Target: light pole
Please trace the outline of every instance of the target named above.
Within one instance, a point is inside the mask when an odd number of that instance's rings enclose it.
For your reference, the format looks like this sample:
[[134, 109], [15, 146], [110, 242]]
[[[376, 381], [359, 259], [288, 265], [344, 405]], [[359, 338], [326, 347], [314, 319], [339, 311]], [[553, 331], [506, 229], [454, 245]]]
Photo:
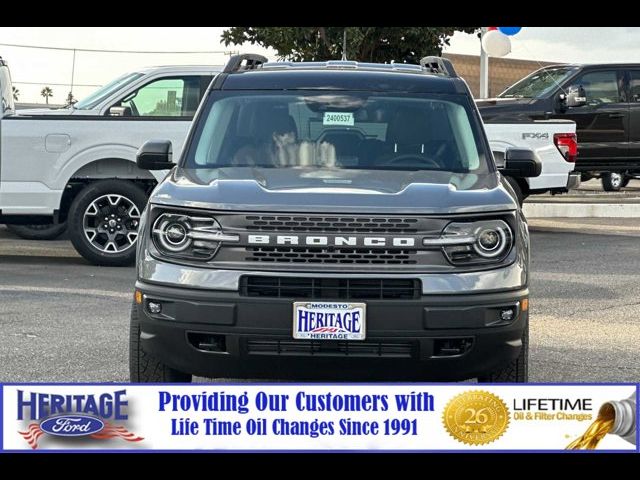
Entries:
[[479, 98], [488, 98], [489, 94], [489, 58], [487, 54], [482, 45], [482, 37], [487, 33], [488, 29], [487, 27], [481, 27], [481, 33], [480, 44], [481, 48], [480, 57], [480, 77]]

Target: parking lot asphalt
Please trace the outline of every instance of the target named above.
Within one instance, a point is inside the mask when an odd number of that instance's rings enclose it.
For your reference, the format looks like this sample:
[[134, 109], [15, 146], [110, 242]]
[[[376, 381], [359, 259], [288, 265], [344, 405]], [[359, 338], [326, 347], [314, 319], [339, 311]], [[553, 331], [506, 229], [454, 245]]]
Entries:
[[[112, 268], [91, 266], [77, 255], [67, 240], [43, 241], [21, 241], [0, 225], [0, 382], [128, 382], [128, 318], [135, 275], [134, 268]], [[640, 377], [639, 345], [640, 341], [640, 284], [637, 273], [640, 269], [638, 229], [617, 230], [616, 235], [610, 235], [604, 218], [603, 225], [593, 221], [583, 222], [572, 231], [547, 225], [542, 231], [532, 231], [531, 335], [530, 380], [534, 382], [636, 382]]]

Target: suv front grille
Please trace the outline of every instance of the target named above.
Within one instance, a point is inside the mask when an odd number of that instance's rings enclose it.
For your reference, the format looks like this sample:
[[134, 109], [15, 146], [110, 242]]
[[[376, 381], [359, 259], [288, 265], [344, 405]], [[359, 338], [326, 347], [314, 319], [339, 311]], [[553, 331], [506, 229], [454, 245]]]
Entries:
[[409, 218], [345, 216], [324, 216], [276, 215], [247, 215], [245, 218], [247, 222], [247, 230], [256, 231], [317, 232], [331, 232], [343, 234], [352, 233], [417, 233], [418, 218]]
[[354, 300], [380, 299], [393, 300], [418, 299], [422, 293], [422, 286], [419, 279], [394, 279], [308, 278], [264, 276], [242, 276], [240, 282], [240, 296], [307, 299]]
[[245, 260], [253, 262], [305, 263], [322, 264], [371, 264], [392, 265], [413, 264], [417, 263], [415, 250], [348, 248], [297, 247], [246, 247], [247, 256]]
[[417, 354], [417, 345], [409, 342], [377, 342], [373, 341], [351, 342], [314, 341], [310, 340], [248, 340], [246, 344], [247, 352], [251, 355], [305, 356], [332, 357], [373, 357], [410, 358]]

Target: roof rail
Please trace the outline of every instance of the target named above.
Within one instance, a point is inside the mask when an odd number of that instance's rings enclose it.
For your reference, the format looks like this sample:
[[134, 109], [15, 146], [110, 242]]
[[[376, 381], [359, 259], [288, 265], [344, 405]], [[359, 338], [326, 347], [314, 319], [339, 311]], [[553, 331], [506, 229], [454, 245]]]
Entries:
[[451, 77], [458, 77], [458, 76], [450, 60], [442, 57], [432, 56], [425, 56], [420, 61], [420, 65], [428, 69], [433, 73], [439, 74]]
[[420, 65], [396, 63], [384, 64], [351, 61], [335, 60], [327, 61], [297, 62], [284, 61], [270, 62], [263, 64], [261, 68], [265, 70], [278, 69], [276, 70], [289, 69], [307, 69], [348, 70], [377, 70], [390, 72], [423, 73], [424, 69]]
[[268, 62], [267, 58], [258, 54], [240, 54], [231, 56], [228, 61], [223, 70], [223, 73], [233, 73], [255, 69], [264, 63]]

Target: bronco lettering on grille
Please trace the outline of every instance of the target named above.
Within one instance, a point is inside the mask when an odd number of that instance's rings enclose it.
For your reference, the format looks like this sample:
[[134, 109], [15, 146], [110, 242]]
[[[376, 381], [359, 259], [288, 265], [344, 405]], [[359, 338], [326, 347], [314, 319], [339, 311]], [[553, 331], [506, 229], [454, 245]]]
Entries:
[[276, 235], [252, 234], [247, 236], [247, 243], [253, 245], [294, 245], [317, 246], [334, 246], [338, 247], [353, 246], [380, 247], [390, 246], [399, 247], [414, 247], [417, 240], [413, 237], [356, 236], [305, 235], [300, 236], [296, 235]]

